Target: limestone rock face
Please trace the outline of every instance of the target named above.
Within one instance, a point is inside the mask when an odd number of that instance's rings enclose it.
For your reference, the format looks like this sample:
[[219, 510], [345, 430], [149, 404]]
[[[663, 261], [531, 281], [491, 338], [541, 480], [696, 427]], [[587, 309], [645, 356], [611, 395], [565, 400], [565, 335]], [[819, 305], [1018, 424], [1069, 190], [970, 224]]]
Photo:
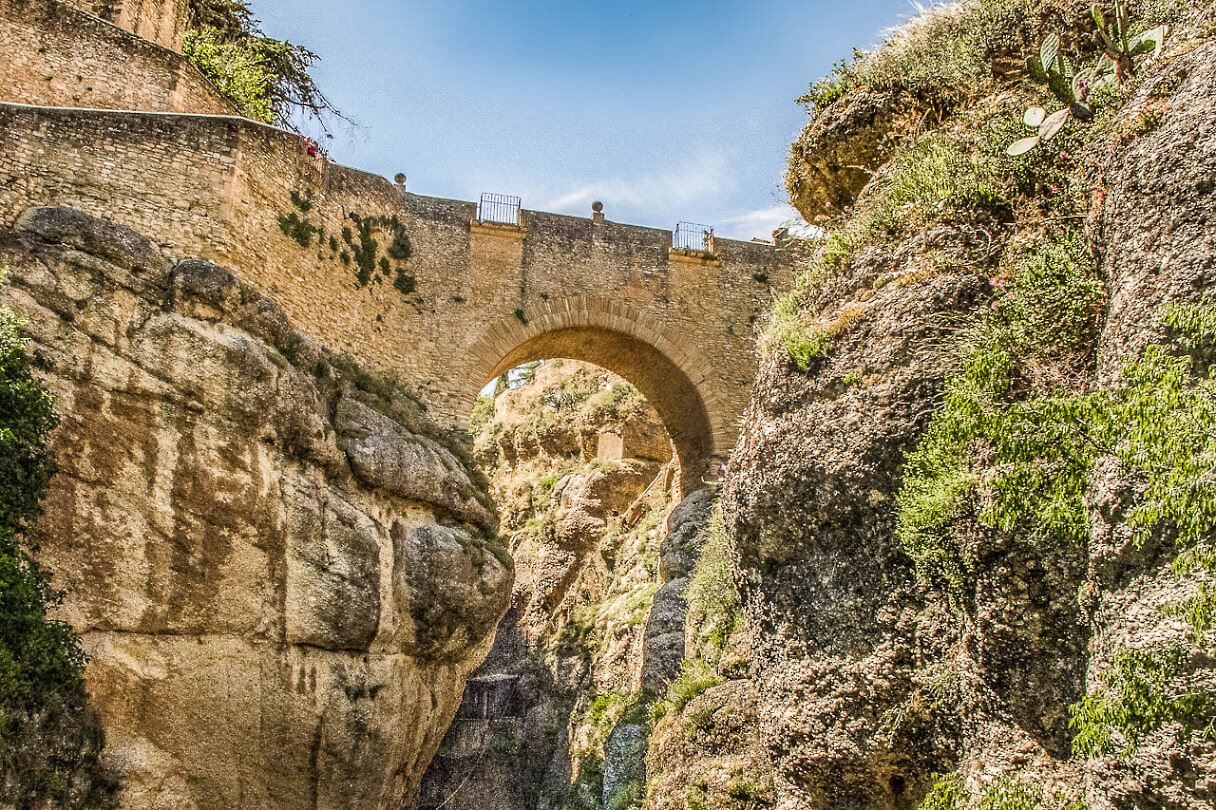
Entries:
[[642, 684], [644, 689], [659, 695], [675, 679], [686, 654], [686, 620], [688, 611], [685, 596], [699, 553], [697, 538], [707, 527], [714, 494], [709, 490], [700, 490], [687, 497], [676, 506], [667, 520], [667, 531], [660, 546], [660, 579], [664, 582], [655, 595], [647, 618], [643, 643]]
[[916, 114], [911, 105], [888, 93], [855, 92], [818, 113], [808, 124], [792, 147], [788, 179], [792, 204], [809, 223], [822, 222], [838, 215], [852, 204], [906, 133]]
[[[1122, 116], [1131, 125], [1147, 115], [1160, 117], [1152, 130], [1111, 150], [1105, 161], [1090, 223], [1109, 287], [1110, 307], [1099, 350], [1101, 376], [1107, 385], [1118, 384], [1122, 365], [1167, 336], [1158, 314], [1165, 304], [1209, 301], [1216, 282], [1216, 110], [1216, 43], [1209, 42], [1168, 63], [1143, 85]], [[1100, 459], [1092, 477], [1089, 498], [1092, 532], [1089, 550], [1092, 575], [1102, 590], [1095, 610], [1099, 631], [1093, 641], [1089, 677], [1095, 679], [1110, 670], [1119, 649], [1141, 650], [1172, 643], [1188, 646], [1184, 624], [1168, 618], [1164, 606], [1193, 596], [1197, 582], [1193, 577], [1180, 578], [1169, 569], [1178, 547], [1166, 537], [1136, 545], [1127, 514], [1137, 492], [1137, 481], [1122, 471], [1114, 458]], [[1094, 810], [1152, 807], [1216, 808], [1216, 743], [1200, 734], [1187, 739], [1168, 725], [1147, 738], [1126, 762], [1113, 754], [1086, 763]], [[1197, 652], [1183, 672], [1188, 688], [1216, 689], [1216, 671], [1209, 656]]]
[[86, 680], [107, 732], [107, 757], [122, 783], [121, 807], [135, 809], [398, 808], [410, 800], [460, 701], [466, 677], [484, 656], [511, 589], [512, 569], [485, 547], [495, 522], [485, 494], [415, 404], [392, 390], [360, 391], [349, 371], [297, 334], [276, 304], [215, 265], [188, 261], [172, 267], [155, 245], [130, 231], [73, 211], [35, 208], [0, 238], [0, 262], [14, 271], [5, 302], [29, 321], [33, 352], [63, 420], [53, 444], [59, 467], [33, 541], [68, 597], [61, 614], [82, 634], [90, 660]]

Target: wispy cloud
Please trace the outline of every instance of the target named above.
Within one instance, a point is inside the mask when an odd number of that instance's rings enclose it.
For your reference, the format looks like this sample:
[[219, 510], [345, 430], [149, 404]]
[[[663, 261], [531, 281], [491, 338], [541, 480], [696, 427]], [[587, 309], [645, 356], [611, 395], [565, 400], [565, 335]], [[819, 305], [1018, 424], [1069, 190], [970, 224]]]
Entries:
[[737, 185], [737, 177], [723, 153], [706, 152], [695, 156], [682, 164], [631, 178], [608, 178], [602, 181], [587, 184], [575, 190], [560, 192], [542, 198], [539, 209], [564, 213], [583, 213], [594, 200], [604, 201], [609, 213], [616, 208], [646, 213], [661, 214], [695, 202], [701, 202], [731, 190]]
[[778, 204], [770, 207], [749, 212], [724, 219], [719, 224], [717, 231], [720, 235], [731, 238], [749, 239], [754, 237], [769, 238], [773, 230], [792, 220], [801, 222], [801, 218], [797, 211], [787, 204]]

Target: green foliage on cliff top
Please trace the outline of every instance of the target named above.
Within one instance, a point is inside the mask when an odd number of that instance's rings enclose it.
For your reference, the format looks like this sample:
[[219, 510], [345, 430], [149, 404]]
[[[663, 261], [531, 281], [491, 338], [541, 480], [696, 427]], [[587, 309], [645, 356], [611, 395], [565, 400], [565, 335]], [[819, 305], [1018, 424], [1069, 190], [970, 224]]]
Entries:
[[22, 543], [23, 535], [39, 514], [54, 466], [47, 445], [56, 421], [50, 396], [32, 376], [25, 341], [19, 334], [20, 322], [8, 309], [0, 306], [0, 804], [19, 807], [53, 806], [77, 808], [108, 806], [111, 789], [108, 781], [100, 776], [98, 759], [103, 742], [95, 716], [88, 710], [83, 678], [84, 656], [78, 641], [67, 624], [50, 618], [47, 612], [61, 602], [62, 594], [51, 587], [50, 573], [36, 563]]
[[893, 158], [890, 170], [871, 187], [868, 198], [851, 217], [826, 235], [805, 270], [799, 274], [793, 291], [776, 300], [763, 343], [770, 350], [783, 351], [803, 372], [810, 368], [814, 360], [826, 356], [834, 344], [865, 312], [860, 305], [848, 306], [826, 317], [816, 318], [807, 302], [817, 286], [847, 266], [864, 246], [896, 240], [929, 223], [971, 222], [979, 217], [999, 215], [1006, 207], [1005, 197], [991, 167], [967, 145], [933, 134]]
[[[966, 102], [987, 95], [1008, 79], [1011, 67], [1018, 64], [1048, 33], [1077, 29], [1089, 34], [1090, 21], [1088, 5], [1074, 4], [1072, 8], [1055, 0], [966, 0], [962, 3], [934, 5], [888, 34], [881, 46], [865, 53], [855, 50], [852, 59], [835, 64], [830, 74], [811, 84], [809, 92], [797, 100], [815, 113], [855, 90], [898, 93], [913, 97], [940, 115]], [[1128, 4], [1134, 23], [1133, 34], [1179, 19], [1188, 7], [1186, 0], [1134, 0]]]
[[254, 18], [246, 0], [189, 0], [190, 24], [183, 47], [184, 54], [245, 117], [291, 128], [294, 114], [301, 113], [313, 117], [325, 126], [327, 116], [343, 117], [316, 85], [309, 72], [319, 57], [305, 48], [265, 36]]

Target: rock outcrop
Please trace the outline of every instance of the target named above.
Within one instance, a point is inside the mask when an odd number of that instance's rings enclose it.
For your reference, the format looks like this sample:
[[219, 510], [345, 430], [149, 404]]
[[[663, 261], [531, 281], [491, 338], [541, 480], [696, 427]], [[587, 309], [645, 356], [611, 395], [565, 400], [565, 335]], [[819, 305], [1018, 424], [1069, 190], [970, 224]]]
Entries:
[[86, 680], [107, 734], [106, 758], [122, 783], [121, 807], [132, 809], [398, 808], [411, 798], [461, 699], [466, 677], [484, 657], [512, 586], [510, 559], [494, 545], [495, 517], [487, 494], [461, 453], [406, 394], [363, 373], [346, 358], [331, 357], [295, 331], [275, 303], [215, 265], [191, 261], [171, 265], [156, 245], [129, 230], [69, 209], [33, 209], [0, 237], [0, 263], [13, 269], [6, 302], [27, 320], [34, 355], [62, 419], [53, 444], [59, 468], [32, 541], [68, 596], [61, 613], [81, 635], [90, 658]]
[[[1011, 287], [1035, 246], [1075, 238], [1078, 281], [1064, 279], [1066, 258], [1051, 253], [1042, 287], [1084, 309], [1077, 342], [1047, 349], [1054, 323], [1037, 330], [1014, 366], [1012, 391], [993, 396], [992, 412], [1026, 403], [1118, 401], [1119, 392], [1138, 383], [1124, 371], [1156, 343], [1175, 356], [1193, 355], [1187, 386], [1209, 385], [1212, 350], [1189, 346], [1163, 316], [1171, 304], [1211, 305], [1216, 282], [1212, 179], [1216, 170], [1216, 65], [1210, 4], [1197, 4], [1176, 19], [1176, 40], [1105, 108], [1106, 120], [1070, 131], [1074, 140], [1016, 162], [1005, 162], [1005, 130], [995, 145], [976, 133], [1010, 120], [1015, 138], [1025, 101], [1008, 84], [920, 141], [947, 145], [979, 167], [979, 178], [1010, 178], [999, 206], [959, 213], [917, 190], [884, 209], [883, 196], [903, 181], [880, 136], [888, 122], [914, 143], [898, 102], [845, 126], [834, 144], [830, 130], [878, 101], [871, 92], [848, 94], [814, 122], [795, 149], [807, 168], [859, 164], [876, 172], [869, 186], [799, 178], [808, 217], [857, 200], [855, 214], [822, 247], [845, 258], [811, 256], [804, 286], [795, 298], [801, 333], [828, 337], [800, 363], [778, 346], [764, 364], [724, 481], [722, 507], [747, 623], [749, 676], [706, 688], [654, 731], [646, 810], [695, 807], [791, 810], [904, 810], [917, 807], [1204, 808], [1215, 806], [1216, 748], [1209, 735], [1216, 678], [1204, 624], [1184, 611], [1211, 575], [1174, 563], [1189, 546], [1210, 554], [1212, 532], [1183, 542], [1167, 519], [1146, 536], [1132, 509], [1143, 502], [1151, 470], [1128, 469], [1110, 443], [1086, 466], [1074, 501], [1087, 542], [1034, 533], [1038, 515], [1001, 522], [984, 510], [1038, 494], [1057, 470], [1011, 494], [992, 483], [1011, 467], [993, 434], [978, 433], [966, 449], [962, 506], [946, 514], [941, 553], [960, 555], [957, 580], [937, 579], [900, 530], [901, 497], [935, 414], [956, 406], [942, 400], [949, 381], [970, 380], [961, 369], [1005, 308], [1020, 305]], [[1193, 480], [1178, 472], [1177, 490], [1192, 492], [1191, 515], [1210, 515], [1210, 473]], [[1049, 468], [1051, 447], [1026, 463]], [[913, 162], [925, 153], [902, 147], [893, 154]], [[1054, 304], [1043, 297], [1032, 304], [1031, 319]], [[1210, 420], [1195, 435], [1212, 436]]]

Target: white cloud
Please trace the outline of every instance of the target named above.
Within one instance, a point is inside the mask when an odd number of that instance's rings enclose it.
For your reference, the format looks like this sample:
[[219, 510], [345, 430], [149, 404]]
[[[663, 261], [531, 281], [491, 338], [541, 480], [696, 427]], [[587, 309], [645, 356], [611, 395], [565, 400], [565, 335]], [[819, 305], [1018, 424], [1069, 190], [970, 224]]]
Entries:
[[717, 230], [719, 236], [744, 240], [756, 237], [770, 239], [772, 232], [780, 227], [788, 227], [792, 235], [804, 238], [815, 238], [823, 234], [822, 230], [805, 222], [797, 211], [787, 204], [778, 204], [771, 207], [749, 212], [723, 220]]
[[791, 219], [800, 219], [799, 213], [787, 204], [779, 204], [770, 207], [749, 212], [722, 220], [716, 230], [719, 235], [730, 238], [747, 239], [757, 237], [769, 239], [773, 230]]
[[582, 214], [596, 200], [604, 201], [609, 217], [613, 209], [628, 209], [646, 213], [662, 213], [722, 194], [736, 186], [736, 177], [724, 154], [709, 152], [700, 154], [680, 165], [632, 178], [611, 178], [584, 186], [576, 190], [564, 192], [543, 199], [538, 208], [547, 211]]

